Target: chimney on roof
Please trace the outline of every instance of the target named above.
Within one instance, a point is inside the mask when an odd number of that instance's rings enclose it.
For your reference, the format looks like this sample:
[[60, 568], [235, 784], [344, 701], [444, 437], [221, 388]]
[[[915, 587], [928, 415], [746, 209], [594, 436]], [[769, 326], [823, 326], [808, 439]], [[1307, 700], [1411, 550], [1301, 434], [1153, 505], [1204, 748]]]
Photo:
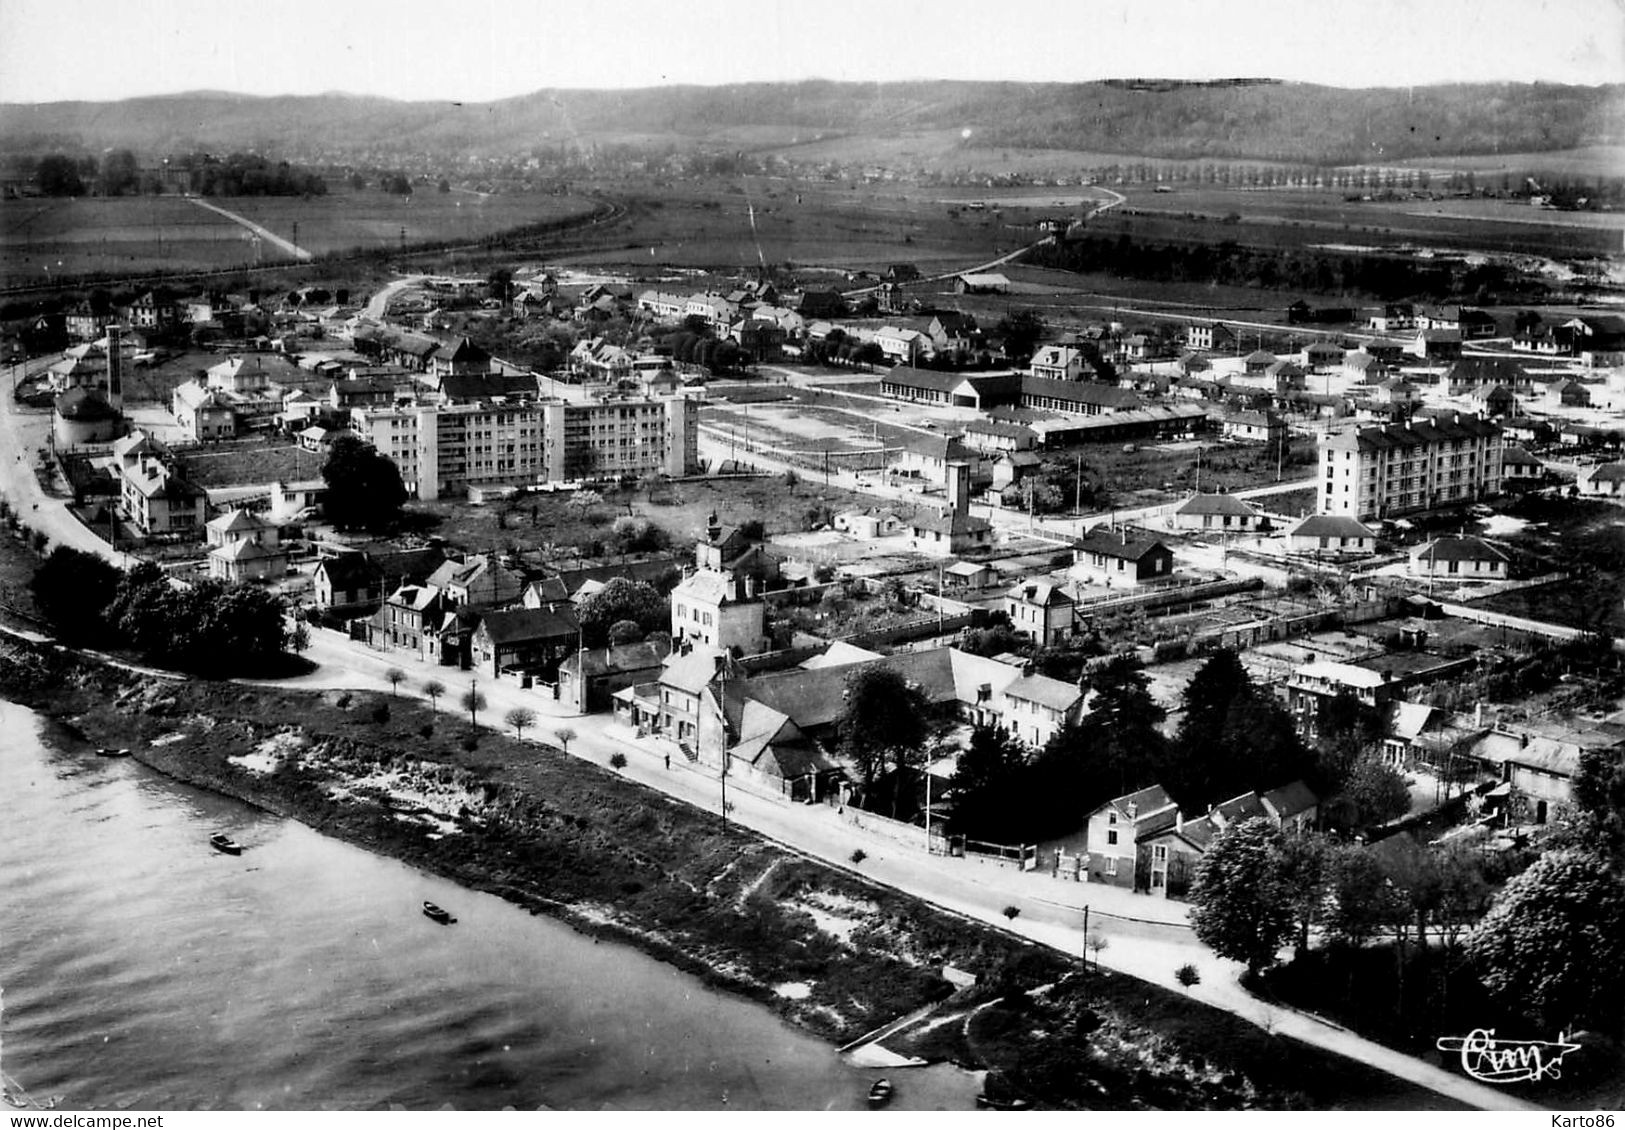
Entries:
[[1176, 832], [1182, 832], [1183, 824], [1183, 820], [1182, 811], [1176, 807], [1176, 821], [1175, 828]]
[[1128, 544], [1128, 536], [1126, 525], [1121, 528], [1120, 532], [1121, 544], [1125, 546]]

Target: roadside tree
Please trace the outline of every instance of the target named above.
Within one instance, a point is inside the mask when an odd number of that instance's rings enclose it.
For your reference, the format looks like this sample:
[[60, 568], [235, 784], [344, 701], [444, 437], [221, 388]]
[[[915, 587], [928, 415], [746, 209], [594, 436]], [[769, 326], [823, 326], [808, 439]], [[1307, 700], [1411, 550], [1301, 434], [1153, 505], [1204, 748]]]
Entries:
[[[835, 724], [842, 752], [853, 761], [860, 774], [866, 800], [870, 799], [878, 776], [890, 765], [900, 770], [921, 747], [926, 737], [929, 704], [921, 690], [892, 668], [876, 665], [862, 665], [845, 678], [844, 704]], [[897, 782], [894, 777], [891, 800], [894, 812], [897, 806]]]
[[1280, 854], [1282, 836], [1266, 818], [1254, 817], [1226, 827], [1214, 840], [1197, 865], [1191, 920], [1197, 938], [1220, 956], [1244, 963], [1251, 977], [1276, 961], [1279, 949], [1292, 933], [1293, 913], [1290, 894], [1283, 881]]
[[1603, 855], [1574, 849], [1549, 852], [1507, 884], [1484, 919], [1466, 937], [1465, 946], [1484, 983], [1499, 998], [1553, 1030], [1574, 1024], [1618, 1022], [1625, 983], [1625, 878]]

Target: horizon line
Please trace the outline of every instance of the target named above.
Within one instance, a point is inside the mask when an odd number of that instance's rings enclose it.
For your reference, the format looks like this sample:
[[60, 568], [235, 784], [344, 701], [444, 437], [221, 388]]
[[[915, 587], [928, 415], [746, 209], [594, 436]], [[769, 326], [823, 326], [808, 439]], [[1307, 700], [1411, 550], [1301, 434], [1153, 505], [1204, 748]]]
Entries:
[[206, 87], [127, 94], [116, 98], [90, 99], [59, 98], [35, 101], [0, 101], [0, 107], [37, 107], [59, 105], [111, 105], [138, 100], [219, 97], [259, 100], [294, 98], [346, 98], [376, 100], [402, 105], [449, 104], [465, 106], [492, 105], [554, 92], [623, 94], [688, 89], [718, 90], [733, 87], [787, 87], [816, 84], [835, 86], [897, 86], [938, 83], [968, 85], [1001, 85], [1035, 87], [1078, 86], [1131, 83], [1163, 83], [1195, 87], [1216, 87], [1249, 85], [1313, 87], [1342, 91], [1425, 90], [1455, 87], [1504, 86], [1550, 86], [1598, 91], [1615, 87], [1625, 88], [1625, 81], [1587, 83], [1517, 78], [1391, 83], [1358, 86], [1265, 76], [1236, 76], [1205, 78], [1181, 78], [1169, 76], [1126, 75], [1085, 79], [949, 78], [923, 76], [897, 79], [832, 79], [816, 76], [787, 79], [747, 79], [713, 83], [687, 82], [618, 87], [608, 86], [547, 86], [494, 98], [474, 99], [439, 96], [415, 98], [334, 88], [320, 91], [260, 93]]

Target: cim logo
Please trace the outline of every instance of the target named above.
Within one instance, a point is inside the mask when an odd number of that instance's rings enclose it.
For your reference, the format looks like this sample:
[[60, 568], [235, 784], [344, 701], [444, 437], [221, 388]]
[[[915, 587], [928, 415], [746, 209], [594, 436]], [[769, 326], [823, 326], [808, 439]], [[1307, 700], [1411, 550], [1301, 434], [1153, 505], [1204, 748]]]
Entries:
[[1516, 1040], [1496, 1040], [1494, 1029], [1475, 1029], [1465, 1037], [1440, 1037], [1435, 1046], [1442, 1051], [1459, 1053], [1462, 1070], [1469, 1076], [1482, 1082], [1501, 1085], [1561, 1078], [1561, 1061], [1567, 1054], [1580, 1049], [1580, 1045], [1569, 1042], [1566, 1033], [1560, 1033], [1558, 1041]]

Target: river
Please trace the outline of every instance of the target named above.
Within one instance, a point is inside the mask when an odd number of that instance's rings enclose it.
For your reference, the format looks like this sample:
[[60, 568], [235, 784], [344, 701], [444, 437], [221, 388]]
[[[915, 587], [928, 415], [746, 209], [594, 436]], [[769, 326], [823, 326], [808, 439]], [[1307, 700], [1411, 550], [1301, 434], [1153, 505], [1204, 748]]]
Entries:
[[[559, 923], [321, 835], [300, 824], [173, 781], [128, 759], [104, 759], [22, 707], [0, 701], [0, 1067], [35, 1100], [73, 1108], [184, 1109], [436, 1108], [679, 1109], [858, 1109], [876, 1072], [849, 1067], [831, 1048], [754, 1003], [725, 994], [623, 945], [596, 942]], [[903, 1109], [969, 1109], [978, 1089], [976, 1076], [943, 1066], [890, 1072]], [[453, 910], [459, 922], [439, 927], [418, 911], [425, 898]], [[216, 853], [206, 839], [222, 830], [245, 846], [241, 857]]]

